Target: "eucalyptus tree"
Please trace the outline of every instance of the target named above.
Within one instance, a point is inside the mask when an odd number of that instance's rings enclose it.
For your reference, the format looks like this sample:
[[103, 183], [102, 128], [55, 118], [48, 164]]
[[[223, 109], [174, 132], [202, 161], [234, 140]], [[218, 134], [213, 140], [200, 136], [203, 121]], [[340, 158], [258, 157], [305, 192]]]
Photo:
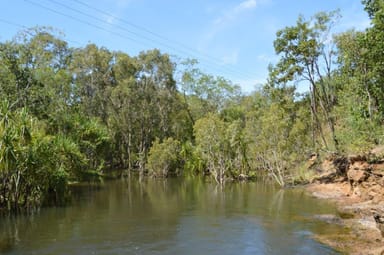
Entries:
[[371, 20], [371, 26], [365, 31], [365, 35], [359, 46], [364, 49], [363, 56], [366, 65], [366, 69], [369, 74], [367, 81], [367, 93], [369, 93], [371, 101], [370, 100], [371, 115], [375, 115], [380, 123], [384, 118], [384, 90], [382, 85], [384, 81], [383, 71], [384, 73], [384, 53], [383, 55], [384, 47], [383, 43], [384, 37], [384, 0], [364, 0], [362, 1]]
[[188, 108], [188, 113], [193, 125], [196, 120], [205, 116], [210, 113], [219, 113], [232, 103], [239, 103], [241, 96], [241, 90], [239, 86], [224, 78], [219, 76], [219, 77], [207, 74], [200, 70], [197, 66], [198, 62], [195, 60], [186, 60], [180, 64], [183, 66], [180, 77], [180, 88], [184, 101]]
[[110, 160], [121, 167], [131, 170], [137, 160], [136, 155], [137, 151], [136, 147], [137, 141], [137, 130], [139, 130], [139, 117], [141, 109], [139, 105], [137, 104], [138, 94], [136, 83], [136, 78], [138, 70], [138, 66], [135, 59], [122, 52], [119, 52], [114, 55], [115, 63], [113, 66], [113, 71], [115, 78], [116, 86], [112, 88], [111, 93], [110, 100], [108, 104], [109, 113], [108, 116], [108, 125], [113, 143], [114, 149]]
[[270, 75], [269, 82], [271, 86], [277, 86], [286, 84], [290, 82], [299, 82], [305, 81], [309, 83], [310, 108], [312, 116], [312, 138], [314, 143], [318, 134], [321, 138], [322, 144], [327, 150], [330, 147], [325, 136], [327, 136], [322, 126], [323, 118], [329, 129], [334, 147], [338, 149], [338, 141], [335, 132], [335, 126], [336, 120], [332, 110], [337, 101], [336, 92], [337, 88], [332, 80], [333, 65], [336, 52], [330, 34], [332, 27], [339, 16], [338, 11], [326, 13], [321, 12], [312, 17], [310, 20], [305, 20], [302, 16], [298, 19], [296, 25], [287, 27], [277, 32], [277, 37], [274, 43], [275, 52], [281, 57], [275, 66], [270, 66]]
[[372, 72], [367, 63], [365, 57], [367, 49], [363, 45], [367, 33], [351, 30], [339, 34], [335, 36], [335, 40], [338, 52], [338, 69], [334, 76], [334, 81], [339, 83], [340, 90], [338, 93], [338, 104], [336, 108], [336, 113], [339, 117], [339, 123], [337, 132], [340, 139], [341, 148], [345, 151], [363, 151], [368, 149], [378, 137], [379, 128], [378, 127], [378, 111], [373, 94], [372, 86], [376, 86], [372, 82]]
[[135, 57], [131, 57], [126, 54], [119, 52], [114, 54], [114, 62], [112, 70], [115, 84], [110, 91], [109, 112], [109, 127], [115, 138], [115, 145], [120, 155], [115, 155], [120, 163], [129, 169], [138, 169], [143, 173], [149, 150], [156, 138], [162, 141], [167, 138], [175, 136], [180, 138], [185, 137], [183, 130], [177, 122], [185, 122], [183, 114], [179, 114], [183, 109], [173, 76], [174, 74], [175, 65], [167, 54], [163, 54], [157, 49], [144, 52]]
[[21, 31], [12, 41], [1, 44], [0, 57], [3, 64], [0, 80], [0, 92], [9, 99], [10, 102], [16, 102], [15, 107], [28, 107], [32, 114], [42, 119], [47, 119], [70, 100], [71, 92], [71, 88], [70, 83], [71, 77], [67, 69], [70, 53], [67, 43], [54, 34], [52, 29], [42, 27]]
[[244, 98], [241, 104], [245, 113], [245, 126], [243, 132], [243, 139], [245, 146], [245, 158], [247, 161], [248, 171], [250, 175], [266, 175], [275, 180], [278, 184], [282, 186], [286, 185], [293, 175], [293, 170], [297, 168], [304, 161], [311, 150], [310, 137], [310, 113], [307, 102], [302, 98], [299, 102], [295, 96], [295, 89], [292, 87], [285, 87], [273, 88], [270, 86], [266, 86], [261, 90], [257, 91], [252, 94]]
[[108, 112], [107, 107], [111, 89], [115, 84], [115, 82], [112, 70], [113, 64], [113, 54], [107, 49], [102, 47], [100, 48], [93, 44], [90, 44], [86, 46], [87, 47], [74, 49], [72, 55], [69, 69], [73, 77], [74, 97], [74, 103], [79, 105], [80, 109], [79, 110], [83, 112], [88, 116], [101, 118], [102, 122], [106, 124]]
[[223, 184], [228, 174], [229, 169], [228, 160], [229, 162], [228, 153], [228, 148], [227, 143], [225, 139], [226, 131], [226, 123], [222, 120], [215, 114], [209, 114], [205, 117], [201, 118], [197, 120], [194, 126], [194, 133], [196, 141], [196, 145], [197, 149], [200, 153], [202, 158], [205, 162], [206, 168], [207, 166], [206, 172], [213, 176], [217, 183]]
[[173, 118], [179, 109], [178, 98], [178, 94], [174, 77], [175, 64], [171, 60], [168, 54], [162, 54], [158, 49], [149, 51], [140, 53], [136, 58], [139, 67], [136, 80], [137, 98], [137, 104], [140, 108], [139, 117], [138, 143], [139, 169], [144, 170], [144, 164], [147, 158], [149, 149], [153, 141], [158, 137], [161, 141], [166, 138], [174, 135], [173, 124], [177, 120]]

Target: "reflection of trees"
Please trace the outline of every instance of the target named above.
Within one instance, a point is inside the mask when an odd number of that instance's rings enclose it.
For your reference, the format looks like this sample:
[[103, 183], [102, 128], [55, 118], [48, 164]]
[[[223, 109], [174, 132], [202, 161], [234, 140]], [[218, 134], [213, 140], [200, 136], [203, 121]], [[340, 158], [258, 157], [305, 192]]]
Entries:
[[269, 210], [271, 215], [273, 215], [277, 217], [279, 217], [281, 212], [282, 212], [284, 204], [284, 198], [285, 190], [283, 189], [281, 189], [277, 191], [272, 197]]
[[34, 215], [27, 216], [5, 217], [0, 217], [0, 254], [11, 251], [19, 241], [29, 250], [57, 249], [55, 245], [70, 247], [74, 245], [85, 245], [89, 243], [100, 245], [105, 242], [148, 243], [171, 239], [177, 229], [178, 221], [185, 204], [182, 200], [187, 200], [186, 196], [191, 196], [183, 191], [182, 182], [172, 182], [172, 180], [145, 180], [141, 182], [127, 179], [127, 180], [108, 183], [103, 187], [86, 186], [76, 189], [76, 197], [71, 206], [60, 208], [47, 208], [42, 210]]
[[16, 219], [13, 217], [7, 216], [3, 218], [2, 218], [0, 222], [1, 222], [0, 227], [1, 225], [0, 231], [1, 229], [0, 236], [0, 253], [5, 252], [11, 251], [18, 240], [19, 240], [18, 235], [18, 229], [16, 223]]
[[[312, 213], [329, 213], [329, 207], [318, 206], [320, 202], [294, 190], [286, 189], [278, 189], [268, 184], [258, 183], [228, 183], [224, 186], [201, 179], [144, 179], [140, 182], [133, 178], [120, 181], [107, 182], [103, 187], [86, 186], [81, 188], [71, 206], [63, 208], [46, 208], [29, 217], [24, 216], [0, 218], [0, 253], [6, 253], [13, 249], [22, 255], [23, 251], [20, 247], [36, 253], [65, 254], [60, 248], [71, 249], [87, 246], [93, 249], [103, 248], [106, 243], [111, 247], [120, 246], [124, 243], [124, 248], [136, 246], [146, 249], [168, 249], [176, 243], [189, 239], [189, 245], [201, 242], [210, 247], [209, 240], [226, 243], [228, 241], [235, 242], [239, 245], [246, 243], [248, 248], [256, 248], [251, 242], [291, 242], [295, 245], [301, 246], [293, 235], [295, 229], [308, 229], [305, 222], [297, 218], [297, 215]], [[140, 250], [139, 253], [150, 253], [149, 250]], [[315, 226], [308, 228], [319, 231]]]

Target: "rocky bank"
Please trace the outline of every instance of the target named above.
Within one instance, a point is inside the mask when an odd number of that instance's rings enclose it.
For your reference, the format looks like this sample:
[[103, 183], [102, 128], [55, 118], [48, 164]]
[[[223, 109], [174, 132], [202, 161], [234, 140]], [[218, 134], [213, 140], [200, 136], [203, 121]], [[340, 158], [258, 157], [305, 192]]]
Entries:
[[317, 172], [316, 176], [306, 188], [312, 195], [321, 199], [326, 199], [334, 201], [337, 205], [339, 211], [338, 215], [320, 215], [316, 216], [317, 219], [326, 221], [332, 224], [339, 224], [346, 227], [351, 231], [344, 236], [323, 235], [315, 237], [321, 241], [332, 246], [341, 251], [350, 254], [360, 254], [369, 255], [384, 254], [384, 234], [379, 229], [384, 230], [384, 224], [376, 223], [374, 217], [384, 216], [384, 146], [377, 148], [363, 155], [352, 155], [346, 156], [333, 154], [327, 156], [324, 160], [314, 157], [310, 160], [313, 162], [311, 169]]

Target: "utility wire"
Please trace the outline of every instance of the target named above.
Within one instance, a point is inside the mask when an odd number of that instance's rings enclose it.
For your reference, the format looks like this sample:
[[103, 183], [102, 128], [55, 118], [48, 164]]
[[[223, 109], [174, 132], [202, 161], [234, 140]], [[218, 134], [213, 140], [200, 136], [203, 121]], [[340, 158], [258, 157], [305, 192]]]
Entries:
[[[70, 10], [78, 13], [87, 17], [98, 21], [104, 23], [108, 25], [114, 26], [126, 32], [134, 35], [143, 39], [151, 42], [152, 43], [159, 44], [167, 48], [172, 49], [174, 49], [172, 47], [168, 45], [154, 40], [148, 37], [144, 36], [140, 34], [127, 29], [126, 28], [119, 25], [110, 24], [110, 23], [102, 19], [91, 15], [64, 4], [60, 2], [53, 0], [47, 0], [61, 6]], [[183, 53], [186, 54], [186, 52]]]
[[196, 50], [178, 41], [170, 39], [166, 37], [152, 31], [144, 27], [116, 16], [93, 6], [83, 2], [79, 0], [70, 0], [77, 3], [97, 12], [107, 16], [116, 20], [118, 20], [125, 24], [126, 24], [139, 30], [141, 30], [158, 38], [171, 43], [179, 46], [187, 50], [204, 57], [205, 58], [214, 60], [219, 63], [223, 61], [219, 59], [209, 55], [203, 52], [199, 51]]
[[[135, 28], [143, 31], [163, 40], [181, 46], [183, 50], [177, 49], [173, 46], [166, 43], [160, 42], [136, 32], [129, 30], [126, 28], [115, 24], [111, 24], [103, 19], [93, 16], [84, 12], [55, 0], [47, 0], [55, 4], [90, 18], [106, 24], [112, 26], [114, 26], [124, 31], [156, 44], [157, 45], [161, 45], [171, 50], [175, 51], [194, 58], [194, 57], [190, 52], [203, 56], [206, 60], [206, 62], [210, 62], [211, 64], [218, 65], [219, 60], [195, 50], [178, 42], [169, 39], [165, 37], [151, 31], [143, 27], [115, 16], [92, 6], [83, 2], [76, 0], [71, 0], [82, 5], [90, 9], [98, 12], [108, 17], [112, 18]], [[248, 76], [248, 78], [252, 78], [248, 74], [240, 73], [239, 70], [235, 69], [225, 66], [221, 66], [221, 70], [225, 70], [240, 77]], [[184, 50], [188, 50], [188, 52]], [[214, 60], [215, 62], [211, 61]]]
[[0, 22], [13, 26], [25, 29], [26, 27], [22, 25], [11, 21], [5, 20], [1, 18], [0, 17]]
[[[31, 0], [23, 0], [29, 3], [42, 9], [44, 9], [54, 13], [68, 18], [87, 25], [100, 30], [110, 33], [122, 38], [127, 39], [141, 45], [143, 44], [143, 42], [129, 36], [107, 29], [103, 27], [81, 19], [72, 15], [53, 9], [44, 5]], [[135, 35], [153, 43], [160, 44], [168, 48], [175, 50], [174, 47], [168, 45], [157, 41], [132, 31], [128, 30], [125, 28], [120, 26], [112, 25], [106, 21], [78, 10], [58, 2], [54, 0], [47, 0], [65, 8], [66, 8], [81, 14], [85, 16], [99, 21], [100, 22], [105, 23], [109, 25], [117, 27], [124, 31]], [[170, 41], [170, 40], [140, 26], [135, 25], [132, 23], [127, 23], [129, 24], [154, 35], [165, 40]], [[96, 8], [91, 8], [97, 10], [97, 11], [116, 19], [123, 20], [119, 18], [102, 11]], [[241, 74], [236, 71], [232, 70], [227, 70], [228, 73], [229, 71], [239, 77], [244, 77], [244, 74]], [[219, 71], [223, 71], [223, 67], [219, 68], [216, 64], [213, 68]], [[88, 6], [87, 4], [80, 2], [82, 1], [73, 0], [73, 1], [84, 4], [84, 5]], [[124, 24], [128, 22], [124, 20]], [[146, 43], [146, 45], [151, 46]]]
[[[112, 14], [97, 8], [91, 5], [79, 0], [70, 0], [72, 1], [86, 7], [99, 13], [119, 21], [134, 28], [145, 32], [160, 39], [178, 46], [193, 53], [193, 55], [198, 55], [210, 62], [214, 61], [216, 66], [217, 65], [222, 65], [222, 60], [209, 55], [205, 53], [192, 48], [178, 41], [170, 39], [164, 36], [154, 32], [144, 27], [116, 16]], [[251, 77], [249, 74], [241, 72], [240, 73], [238, 69], [234, 69], [230, 67], [226, 66], [222, 66], [222, 69], [225, 69], [232, 72], [233, 73], [237, 73], [237, 75], [246, 76], [251, 79]], [[167, 46], [170, 48], [174, 49], [174, 47]]]
[[47, 10], [54, 13], [58, 14], [76, 21], [87, 25], [92, 27], [96, 28], [105, 32], [111, 33], [115, 35], [132, 41], [140, 45], [142, 45], [143, 42], [141, 42], [135, 39], [113, 31], [106, 29], [105, 28], [83, 20], [73, 16], [56, 10], [30, 0], [24, 0], [24, 1], [43, 9]]
[[[24, 30], [26, 30], [29, 28], [25, 26], [18, 23], [15, 23], [15, 22], [3, 19], [0, 18], [0, 22], [5, 24], [20, 28]], [[81, 45], [81, 43], [77, 41], [66, 38], [65, 37], [65, 41], [75, 44]]]

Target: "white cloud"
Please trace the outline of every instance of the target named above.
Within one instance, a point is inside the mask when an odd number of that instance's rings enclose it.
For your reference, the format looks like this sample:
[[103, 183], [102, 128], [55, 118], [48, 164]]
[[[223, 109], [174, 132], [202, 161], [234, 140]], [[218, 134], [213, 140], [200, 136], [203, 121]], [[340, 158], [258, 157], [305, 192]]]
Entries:
[[104, 18], [107, 23], [111, 25], [115, 24], [116, 20], [116, 16], [105, 16], [105, 18]]
[[257, 4], [256, 0], [247, 0], [241, 3], [237, 6], [236, 5], [235, 12], [240, 12], [244, 10], [251, 9], [255, 8], [257, 5]]
[[234, 20], [238, 17], [244, 12], [253, 9], [257, 7], [257, 1], [255, 0], [246, 0], [226, 11], [225, 11], [223, 15], [215, 19], [213, 23], [217, 26], [221, 26], [226, 24]]
[[214, 19], [206, 32], [200, 42], [198, 48], [202, 51], [207, 48], [211, 41], [223, 30], [227, 28], [227, 27], [235, 22], [244, 14], [253, 10], [261, 4], [271, 0], [244, 0], [238, 4], [227, 9], [222, 11], [220, 15]]
[[119, 19], [121, 19], [121, 15], [125, 10], [125, 9], [129, 7], [130, 4], [138, 0], [115, 0], [113, 4], [111, 6], [110, 0], [103, 0], [107, 3], [115, 10], [110, 12], [111, 15], [103, 15], [103, 17], [104, 21], [111, 25], [115, 25], [115, 24], [119, 23]]

